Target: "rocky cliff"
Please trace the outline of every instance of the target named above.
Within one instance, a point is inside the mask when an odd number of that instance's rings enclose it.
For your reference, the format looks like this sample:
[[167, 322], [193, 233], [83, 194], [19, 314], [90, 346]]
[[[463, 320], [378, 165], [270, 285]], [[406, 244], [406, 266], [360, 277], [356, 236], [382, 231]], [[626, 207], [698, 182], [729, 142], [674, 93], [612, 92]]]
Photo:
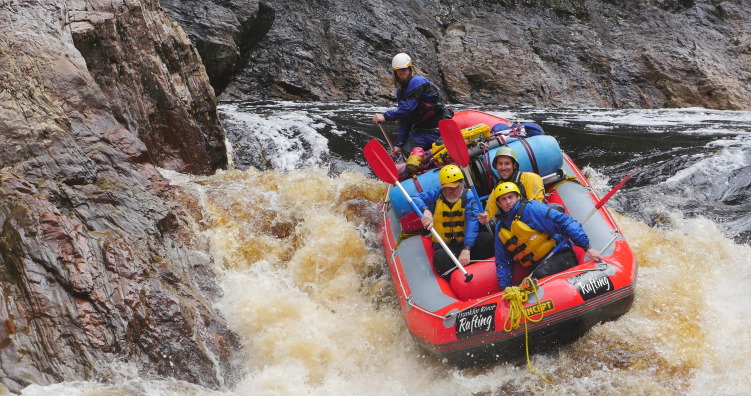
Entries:
[[216, 100], [199, 57], [184, 31], [161, 10], [157, 0], [19, 1], [0, 1], [0, 274], [0, 382], [14, 392], [31, 383], [45, 384], [69, 380], [105, 379], [112, 375], [112, 368], [125, 362], [141, 369], [143, 377], [169, 376], [216, 388], [231, 385], [235, 374], [230, 362], [240, 343], [211, 305], [218, 292], [205, 242], [194, 232], [202, 221], [193, 199], [167, 183], [155, 167], [206, 175], [227, 164], [223, 133], [216, 112]]
[[0, 2], [0, 346], [0, 382], [14, 392], [31, 383], [45, 384], [68, 380], [107, 379], [113, 367], [124, 362], [140, 368], [142, 377], [168, 376], [215, 388], [231, 386], [237, 374], [231, 363], [239, 342], [210, 303], [219, 295], [206, 242], [199, 234], [203, 220], [194, 199], [162, 178], [157, 167], [195, 174], [209, 174], [227, 165], [223, 132], [216, 114], [216, 92], [223, 99], [388, 100], [391, 96], [389, 61], [395, 52], [410, 52], [419, 67], [444, 88], [453, 102], [546, 106], [657, 107], [700, 106], [722, 109], [751, 109], [749, 65], [751, 61], [750, 7], [742, 1], [649, 0], [639, 1], [480, 0], [459, 2], [445, 0], [375, 1], [140, 0], [7, 0]]
[[395, 52], [408, 52], [419, 67], [448, 93], [453, 103], [549, 107], [660, 108], [697, 106], [716, 109], [751, 109], [751, 8], [745, 0], [650, 0], [628, 1], [598, 0], [478, 0], [472, 1], [424, 0], [301, 1], [293, 0], [243, 1], [194, 1], [193, 12], [185, 1], [163, 0], [161, 5], [185, 26], [209, 69], [224, 70], [230, 52], [235, 76], [212, 76], [212, 84], [223, 100], [289, 99], [294, 100], [384, 100], [392, 96], [389, 64]]

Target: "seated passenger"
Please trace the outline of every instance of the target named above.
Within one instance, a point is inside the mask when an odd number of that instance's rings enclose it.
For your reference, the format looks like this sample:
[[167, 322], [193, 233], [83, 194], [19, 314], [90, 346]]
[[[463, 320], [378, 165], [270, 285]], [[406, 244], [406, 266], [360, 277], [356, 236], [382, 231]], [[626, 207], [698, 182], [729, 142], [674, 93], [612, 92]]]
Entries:
[[501, 147], [496, 152], [492, 165], [498, 172], [500, 179], [496, 184], [487, 200], [485, 212], [480, 214], [478, 218], [481, 224], [485, 224], [496, 215], [498, 209], [496, 204], [495, 187], [504, 182], [512, 182], [516, 184], [525, 200], [536, 200], [541, 202], [545, 202], [545, 193], [543, 180], [538, 174], [531, 172], [520, 172], [517, 154], [511, 147]]
[[[493, 236], [488, 232], [481, 232], [477, 218], [480, 210], [472, 191], [465, 189], [463, 172], [457, 165], [446, 165], [439, 171], [439, 179], [441, 186], [410, 196], [418, 208], [424, 214], [421, 220], [423, 227], [427, 229], [434, 228], [458, 260], [462, 266], [468, 266], [471, 257], [475, 259], [486, 259], [493, 256]], [[456, 268], [455, 263], [434, 237], [434, 248], [433, 265], [438, 274], [446, 280], [450, 280], [450, 275]]]
[[592, 260], [602, 260], [601, 253], [591, 247], [581, 224], [567, 214], [554, 210], [542, 203], [534, 200], [528, 201], [520, 199], [520, 191], [516, 184], [508, 181], [498, 185], [495, 189], [496, 202], [502, 216], [496, 227], [495, 259], [497, 275], [501, 291], [512, 284], [512, 265], [519, 265], [531, 269], [530, 277], [541, 278], [563, 271], [576, 265], [577, 259], [572, 247], [576, 245], [582, 248]]

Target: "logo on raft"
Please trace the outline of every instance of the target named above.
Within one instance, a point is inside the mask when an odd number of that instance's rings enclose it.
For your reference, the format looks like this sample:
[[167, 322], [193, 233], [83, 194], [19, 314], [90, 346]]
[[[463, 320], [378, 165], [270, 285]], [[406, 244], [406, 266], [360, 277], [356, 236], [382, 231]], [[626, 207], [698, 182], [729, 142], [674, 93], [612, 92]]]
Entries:
[[457, 338], [464, 338], [479, 334], [481, 334], [495, 331], [495, 320], [494, 320], [497, 303], [486, 305], [478, 306], [458, 314], [455, 328]]
[[524, 308], [527, 317], [532, 317], [536, 315], [542, 314], [555, 310], [554, 305], [552, 300], [545, 300], [538, 304], [535, 304]]
[[566, 280], [575, 287], [584, 301], [586, 301], [611, 291], [615, 288], [610, 278], [602, 271], [590, 271], [569, 278]]

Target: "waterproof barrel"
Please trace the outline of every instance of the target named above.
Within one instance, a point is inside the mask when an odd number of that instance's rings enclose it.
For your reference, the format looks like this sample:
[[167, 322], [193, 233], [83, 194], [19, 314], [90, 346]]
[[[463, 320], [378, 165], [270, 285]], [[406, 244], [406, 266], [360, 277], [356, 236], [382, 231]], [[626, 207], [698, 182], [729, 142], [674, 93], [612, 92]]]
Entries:
[[[563, 154], [557, 141], [553, 136], [547, 135], [538, 135], [520, 139], [516, 138], [506, 138], [508, 144], [517, 154], [520, 170], [523, 172], [534, 172], [544, 176], [555, 173], [563, 165]], [[494, 139], [489, 145], [490, 149], [485, 155], [487, 160], [491, 163], [498, 149], [504, 146]], [[470, 157], [477, 158], [481, 155], [481, 148], [474, 148], [470, 153]], [[493, 172], [496, 178], [498, 177], [497, 171], [493, 168]]]

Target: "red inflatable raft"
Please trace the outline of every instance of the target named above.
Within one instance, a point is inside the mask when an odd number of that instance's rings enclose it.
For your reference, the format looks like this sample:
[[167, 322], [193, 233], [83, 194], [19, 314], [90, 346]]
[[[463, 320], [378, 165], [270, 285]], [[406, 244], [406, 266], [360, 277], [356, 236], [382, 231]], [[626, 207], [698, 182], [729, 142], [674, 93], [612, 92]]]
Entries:
[[[545, 181], [548, 201], [563, 205], [567, 213], [582, 223], [593, 247], [601, 251], [604, 262], [585, 261], [583, 252], [576, 248], [580, 264], [568, 270], [537, 281], [537, 293], [531, 293], [528, 300], [522, 304], [521, 325], [513, 326], [513, 301], [505, 298], [506, 292], [498, 289], [493, 259], [472, 263], [465, 268], [473, 277], [468, 284], [460, 271], [454, 271], [451, 283], [438, 277], [432, 266], [433, 250], [430, 235], [420, 234], [419, 219], [400, 190], [392, 186], [383, 205], [383, 245], [398, 299], [410, 332], [420, 345], [435, 355], [461, 365], [474, 364], [491, 360], [508, 360], [520, 357], [525, 351], [525, 320], [529, 346], [534, 351], [543, 351], [577, 338], [597, 323], [615, 319], [628, 311], [633, 301], [638, 261], [605, 205], [596, 210], [595, 205], [600, 200], [583, 174], [567, 155], [562, 152], [554, 137], [506, 130], [498, 135], [489, 131], [505, 128], [509, 124], [506, 120], [483, 112], [469, 110], [456, 113], [454, 118], [467, 140], [471, 162], [469, 166], [479, 196], [484, 197], [493, 189], [490, 162], [497, 147], [508, 145], [517, 151], [522, 171], [537, 171]], [[402, 181], [401, 185], [411, 194], [439, 185], [437, 171], [441, 163], [433, 165]], [[440, 147], [433, 147], [433, 155], [444, 163], [451, 161]], [[524, 276], [517, 273], [514, 281], [520, 281]]]

